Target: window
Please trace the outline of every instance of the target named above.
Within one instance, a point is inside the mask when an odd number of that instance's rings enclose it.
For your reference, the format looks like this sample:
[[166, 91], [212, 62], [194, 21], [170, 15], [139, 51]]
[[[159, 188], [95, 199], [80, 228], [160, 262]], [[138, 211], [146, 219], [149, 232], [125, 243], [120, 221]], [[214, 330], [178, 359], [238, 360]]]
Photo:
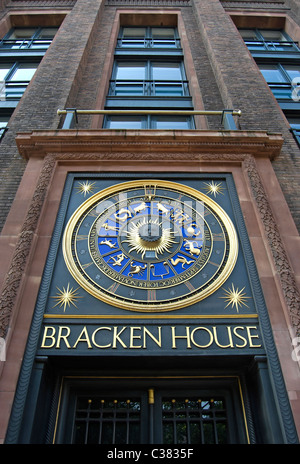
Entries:
[[290, 124], [291, 130], [296, 140], [300, 147], [300, 117], [287, 117], [288, 120]]
[[[297, 43], [292, 40], [283, 30], [265, 29], [240, 29], [240, 33], [266, 81], [268, 84], [281, 108], [289, 121], [293, 121], [298, 117], [300, 109], [300, 49]], [[299, 123], [292, 122], [291, 125], [291, 130], [297, 142], [300, 146], [299, 128]]]
[[11, 29], [3, 38], [0, 42], [0, 139], [2, 138], [7, 128], [7, 123], [33, 76], [41, 60], [51, 43], [58, 29], [57, 27], [17, 27]]
[[7, 130], [7, 126], [10, 116], [11, 115], [0, 115], [0, 140], [2, 139], [5, 134], [6, 130]]
[[[142, 417], [144, 405], [139, 397], [130, 399], [123, 397], [102, 395], [104, 396], [78, 396], [76, 404], [73, 437], [73, 443], [78, 444], [138, 444], [141, 440]], [[179, 444], [228, 444], [228, 428], [227, 413], [224, 398], [213, 398], [209, 397], [200, 399], [198, 396], [187, 399], [184, 395], [176, 398], [170, 397], [161, 398], [161, 411], [157, 411], [161, 416], [161, 423], [162, 431], [161, 442], [168, 445]]]
[[104, 127], [112, 129], [190, 129], [194, 127], [192, 117], [180, 116], [152, 115], [138, 114], [139, 109], [146, 110], [192, 110], [192, 101], [190, 95], [184, 67], [183, 56], [177, 29], [169, 27], [121, 27], [115, 52], [115, 59], [106, 104], [106, 109], [123, 110], [135, 109], [137, 112], [134, 116], [122, 114], [106, 117], [104, 121]]
[[30, 28], [26, 28], [18, 27], [10, 30], [8, 34], [4, 37], [0, 43], [0, 49], [12, 49], [16, 50], [37, 49], [47, 49], [50, 45], [56, 33], [58, 28], [54, 27]]
[[2, 83], [2, 92], [5, 96], [5, 100], [17, 100], [21, 98], [36, 70], [38, 66], [38, 63], [30, 62], [32, 63], [22, 62], [6, 63], [0, 62], [0, 80]]
[[122, 48], [180, 48], [180, 40], [178, 36], [176, 28], [152, 27], [122, 27], [120, 31], [118, 39], [117, 47]]
[[183, 65], [181, 62], [164, 62], [148, 60], [138, 62], [116, 61], [113, 73], [113, 78], [110, 83], [110, 89], [109, 94], [117, 96], [124, 95], [135, 95], [150, 96], [154, 95], [177, 96], [181, 96], [188, 95], [187, 81], [185, 79]]
[[259, 68], [274, 94], [277, 99], [293, 99], [293, 87], [292, 83], [296, 81], [293, 80], [295, 79], [300, 82], [300, 66], [290, 65], [284, 65], [280, 63], [275, 64], [259, 64]]
[[171, 129], [176, 130], [186, 130], [194, 128], [193, 124], [190, 117], [178, 116], [159, 116], [151, 115], [147, 116], [139, 115], [133, 116], [111, 116], [107, 117], [105, 127], [112, 129], [151, 129], [166, 130]]
[[299, 52], [300, 50], [297, 45], [284, 31], [280, 30], [256, 29], [241, 29], [240, 32], [249, 50], [261, 50], [281, 52]]

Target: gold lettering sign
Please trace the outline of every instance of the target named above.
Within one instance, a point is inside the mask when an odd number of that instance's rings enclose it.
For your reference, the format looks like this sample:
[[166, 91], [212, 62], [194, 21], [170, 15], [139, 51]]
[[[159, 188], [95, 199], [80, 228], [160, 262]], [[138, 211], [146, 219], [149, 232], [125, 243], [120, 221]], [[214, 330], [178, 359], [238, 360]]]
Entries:
[[83, 327], [63, 325], [56, 326], [52, 325], [45, 325], [42, 337], [40, 348], [44, 350], [76, 350], [80, 349], [87, 350], [136, 350], [149, 348], [159, 350], [188, 350], [195, 349], [204, 350], [217, 349], [221, 350], [244, 349], [257, 349], [262, 347], [258, 325], [248, 325], [176, 326], [154, 326], [148, 327], [135, 325], [131, 326], [122, 325], [118, 326], [83, 326]]

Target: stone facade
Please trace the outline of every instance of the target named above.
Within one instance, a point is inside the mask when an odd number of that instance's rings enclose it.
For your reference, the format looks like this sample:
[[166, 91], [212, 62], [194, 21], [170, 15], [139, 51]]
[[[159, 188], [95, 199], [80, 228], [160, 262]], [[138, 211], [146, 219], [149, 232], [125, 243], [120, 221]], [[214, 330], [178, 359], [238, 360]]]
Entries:
[[[7, 353], [6, 362], [0, 362], [0, 440], [4, 441], [36, 300], [66, 177], [69, 172], [230, 172], [233, 176], [270, 318], [274, 338], [298, 433], [300, 412], [299, 361], [292, 358], [293, 344], [300, 329], [299, 254], [300, 198], [297, 194], [300, 181], [299, 157], [300, 149], [289, 128], [289, 124], [242, 39], [236, 27], [285, 28], [294, 41], [300, 40], [299, 5], [291, 0], [254, 2], [207, 0], [158, 1], [134, 0], [89, 0], [87, 9], [85, 0], [31, 1], [12, 0], [2, 3], [0, 29], [2, 36], [14, 25], [55, 25], [61, 27], [8, 123], [9, 128], [0, 144], [1, 183], [0, 188], [1, 240], [1, 270], [2, 298], [0, 304], [0, 336], [6, 340]], [[195, 110], [215, 111], [227, 108], [241, 111], [241, 117], [235, 118], [238, 131], [223, 131], [220, 117], [198, 116], [195, 131], [115, 131], [101, 129], [102, 115], [79, 115], [75, 129], [62, 130], [63, 119], [56, 111], [63, 108], [103, 109], [111, 74], [116, 37], [120, 24], [138, 25], [142, 23], [154, 25], [177, 24], [185, 59], [185, 65]]]

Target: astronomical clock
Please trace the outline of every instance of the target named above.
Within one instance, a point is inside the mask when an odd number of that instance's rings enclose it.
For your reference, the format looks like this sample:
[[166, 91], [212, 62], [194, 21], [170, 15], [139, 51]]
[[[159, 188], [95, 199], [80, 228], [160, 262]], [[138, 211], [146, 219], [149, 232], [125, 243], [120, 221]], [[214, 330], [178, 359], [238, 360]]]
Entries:
[[78, 207], [69, 220], [64, 233], [63, 242], [63, 254], [65, 262], [72, 276], [83, 289], [96, 298], [116, 307], [131, 311], [147, 312], [170, 311], [191, 305], [207, 297], [220, 288], [230, 275], [235, 265], [238, 253], [238, 242], [235, 228], [225, 211], [209, 196], [183, 184], [159, 180], [136, 180], [114, 185], [91, 196]]

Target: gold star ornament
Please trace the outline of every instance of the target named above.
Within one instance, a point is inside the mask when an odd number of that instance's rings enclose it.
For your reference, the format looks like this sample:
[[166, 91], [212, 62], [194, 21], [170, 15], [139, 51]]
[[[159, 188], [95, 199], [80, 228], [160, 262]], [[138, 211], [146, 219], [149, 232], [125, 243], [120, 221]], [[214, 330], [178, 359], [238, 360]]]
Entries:
[[205, 183], [206, 186], [205, 189], [208, 192], [206, 193], [213, 195], [215, 198], [217, 194], [222, 194], [223, 196], [223, 192], [221, 192], [225, 189], [223, 188], [221, 183], [216, 183], [213, 181], [209, 183]]
[[247, 299], [252, 298], [247, 296], [246, 295], [245, 291], [243, 294], [243, 292], [245, 288], [244, 286], [240, 291], [237, 287], [236, 290], [233, 283], [232, 287], [227, 290], [223, 289], [225, 293], [225, 296], [219, 298], [226, 299], [224, 300], [228, 304], [224, 307], [227, 308], [230, 304], [232, 309], [234, 306], [238, 313], [239, 312], [239, 308], [243, 307], [241, 306], [249, 307], [246, 303]]
[[87, 181], [83, 182], [79, 182], [79, 184], [76, 188], [78, 192], [76, 193], [80, 193], [84, 195], [84, 197], [88, 194], [93, 193], [94, 189], [95, 182], [93, 183], [88, 182], [90, 181]]
[[64, 311], [72, 305], [77, 308], [76, 304], [75, 303], [80, 297], [77, 292], [78, 288], [76, 289], [70, 288], [69, 282], [67, 288], [63, 287], [62, 290], [58, 288], [57, 287], [58, 292], [56, 295], [51, 297], [51, 298], [55, 299], [57, 303], [52, 307], [55, 308], [56, 306], [63, 307]]

